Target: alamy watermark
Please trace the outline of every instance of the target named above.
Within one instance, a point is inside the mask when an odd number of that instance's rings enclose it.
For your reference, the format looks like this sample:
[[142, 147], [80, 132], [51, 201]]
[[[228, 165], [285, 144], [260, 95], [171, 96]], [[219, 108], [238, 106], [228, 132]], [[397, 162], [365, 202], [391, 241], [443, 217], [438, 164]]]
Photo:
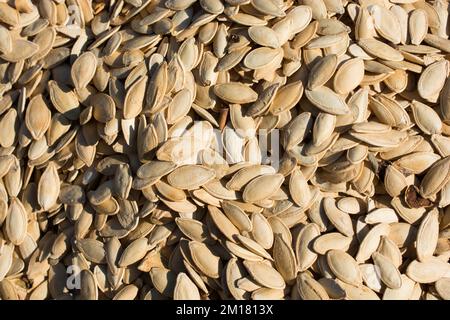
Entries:
[[66, 282], [66, 286], [68, 290], [77, 290], [81, 289], [81, 269], [79, 266], [75, 265], [69, 265], [67, 268], [66, 272], [68, 275]]
[[67, 28], [74, 27], [80, 28], [82, 25], [82, 18], [80, 8], [76, 5], [70, 5], [67, 7], [68, 11], [68, 20], [66, 24]]
[[[174, 133], [180, 138], [175, 138], [176, 143], [171, 146], [169, 159], [179, 164], [202, 164], [211, 165], [222, 164], [224, 161], [229, 164], [234, 164], [244, 162], [256, 164], [266, 164], [278, 169], [280, 160], [280, 133], [278, 129], [267, 130], [265, 129], [250, 129], [246, 130], [227, 127], [221, 130], [201, 125], [201, 121], [194, 124], [187, 132]], [[201, 156], [205, 150], [213, 150], [219, 156], [206, 159]]]

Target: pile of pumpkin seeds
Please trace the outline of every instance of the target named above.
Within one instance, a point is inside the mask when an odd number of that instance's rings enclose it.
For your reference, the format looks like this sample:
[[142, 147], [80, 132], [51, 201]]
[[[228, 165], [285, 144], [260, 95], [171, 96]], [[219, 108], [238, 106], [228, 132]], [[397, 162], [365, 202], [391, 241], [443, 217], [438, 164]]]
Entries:
[[449, 4], [447, 0], [105, 0], [0, 0], [0, 299], [204, 299], [450, 299], [450, 155]]

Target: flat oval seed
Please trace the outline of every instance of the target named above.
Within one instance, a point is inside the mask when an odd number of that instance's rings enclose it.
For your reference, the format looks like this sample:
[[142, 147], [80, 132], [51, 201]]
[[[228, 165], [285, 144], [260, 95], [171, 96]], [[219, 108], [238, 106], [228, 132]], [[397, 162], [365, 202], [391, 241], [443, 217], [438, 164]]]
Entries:
[[276, 34], [272, 29], [265, 26], [253, 26], [248, 29], [248, 33], [251, 39], [256, 43], [262, 46], [274, 48], [276, 48], [280, 47], [279, 41], [277, 36]]
[[213, 254], [207, 246], [202, 243], [192, 241], [189, 243], [189, 247], [193, 260], [200, 271], [209, 277], [214, 278], [218, 278], [220, 274], [221, 270], [221, 263], [220, 258]]
[[216, 85], [214, 87], [214, 93], [221, 99], [228, 102], [232, 103], [241, 104], [253, 102], [257, 100], [258, 96], [256, 92], [249, 87], [245, 85], [240, 83], [233, 82], [231, 83], [227, 83]]
[[167, 180], [170, 185], [176, 188], [184, 190], [189, 190], [196, 189], [210, 181], [214, 178], [215, 172], [209, 168], [198, 165], [186, 165], [175, 169], [167, 176]]
[[333, 82], [335, 91], [340, 94], [346, 94], [353, 90], [360, 84], [363, 79], [364, 75], [364, 64], [362, 59], [358, 58], [354, 58], [347, 61], [339, 67], [335, 75]]
[[97, 65], [97, 59], [92, 52], [85, 52], [76, 59], [71, 68], [71, 76], [73, 84], [76, 89], [81, 89], [86, 87], [94, 76]]
[[254, 202], [261, 201], [268, 198], [275, 193], [284, 181], [284, 177], [280, 174], [265, 174], [252, 180], [245, 188], [243, 194], [243, 200], [250, 203]]
[[344, 115], [349, 113], [349, 109], [347, 105], [343, 99], [332, 90], [324, 86], [318, 87], [313, 90], [305, 90], [306, 96], [311, 103], [318, 108], [323, 111], [331, 114], [338, 115]]
[[274, 289], [284, 289], [286, 285], [280, 273], [275, 269], [263, 262], [251, 261], [244, 261], [243, 263], [248, 272], [253, 279], [257, 282], [266, 287]]
[[379, 269], [381, 279], [388, 287], [392, 289], [396, 289], [400, 288], [402, 283], [401, 274], [392, 262], [381, 254], [376, 252], [371, 256], [375, 264]]
[[361, 285], [362, 281], [362, 276], [359, 268], [356, 262], [350, 255], [343, 251], [339, 250], [330, 250], [327, 254], [327, 259], [328, 265], [337, 278], [347, 283], [352, 285], [357, 286]]
[[263, 68], [268, 66], [272, 62], [276, 59], [280, 52], [279, 50], [274, 49], [267, 47], [260, 47], [249, 52], [245, 58], [243, 62], [246, 67], [250, 69], [254, 69], [254, 70]]

